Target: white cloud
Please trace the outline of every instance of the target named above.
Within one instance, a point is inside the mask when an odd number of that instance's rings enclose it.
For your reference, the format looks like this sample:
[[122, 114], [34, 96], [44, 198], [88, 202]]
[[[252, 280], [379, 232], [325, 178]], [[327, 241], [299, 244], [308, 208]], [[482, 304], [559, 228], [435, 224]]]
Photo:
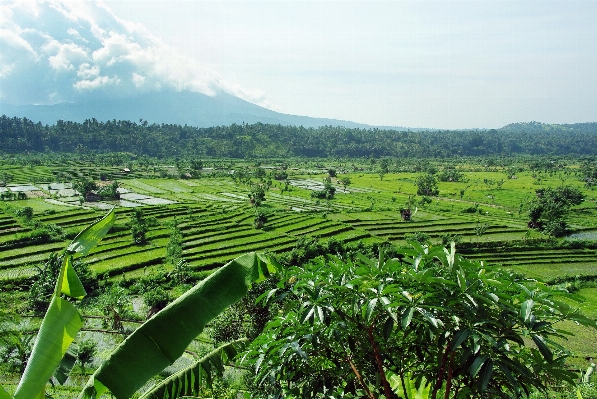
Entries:
[[61, 43], [55, 40], [51, 40], [43, 49], [47, 54], [55, 54], [48, 57], [48, 62], [53, 69], [60, 72], [74, 70], [73, 63], [78, 63], [89, 59], [86, 49], [83, 48], [73, 43]]
[[67, 31], [68, 34], [72, 36], [76, 39], [87, 43], [88, 41], [87, 39], [83, 38], [79, 32], [75, 29], [73, 28], [69, 28]]
[[117, 77], [99, 76], [92, 80], [88, 79], [79, 81], [73, 84], [74, 88], [81, 91], [98, 89], [105, 86], [116, 85], [120, 84], [121, 80]]
[[144, 86], [146, 79], [144, 76], [134, 72], [132, 74], [132, 80], [136, 87], [138, 88]]
[[77, 72], [77, 76], [84, 79], [90, 79], [99, 76], [100, 72], [100, 67], [96, 65], [91, 66], [91, 65], [87, 63], [80, 64]]
[[0, 43], [2, 44], [3, 52], [7, 50], [5, 46], [11, 47], [18, 50], [23, 50], [31, 55], [35, 56], [37, 54], [32, 47], [25, 39], [20, 36], [18, 32], [11, 31], [7, 29], [0, 29]]
[[[1, 5], [0, 43], [2, 47], [0, 54], [0, 99], [7, 102], [46, 103], [57, 101], [71, 101], [82, 95], [101, 89], [105, 93], [122, 96], [139, 91], [172, 89], [180, 91], [187, 90], [214, 96], [220, 90], [261, 105], [267, 105], [263, 92], [249, 90], [226, 80], [218, 72], [200, 65], [193, 59], [177, 51], [149, 33], [143, 25], [119, 18], [101, 1], [40, 0], [30, 1], [8, 0]], [[10, 47], [12, 52], [4, 51]]]

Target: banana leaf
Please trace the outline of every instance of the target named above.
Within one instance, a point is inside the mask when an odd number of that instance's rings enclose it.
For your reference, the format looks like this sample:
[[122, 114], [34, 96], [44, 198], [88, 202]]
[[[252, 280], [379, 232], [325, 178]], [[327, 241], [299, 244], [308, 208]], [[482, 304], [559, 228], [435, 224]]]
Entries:
[[212, 378], [213, 373], [221, 377], [223, 374], [225, 362], [232, 360], [238, 352], [237, 347], [246, 341], [246, 338], [228, 343], [219, 347], [202, 358], [190, 366], [176, 373], [157, 384], [148, 391], [142, 395], [139, 399], [173, 399], [192, 396], [198, 396], [202, 388], [206, 386], [211, 386]]
[[12, 397], [0, 384], [0, 399], [12, 399]]
[[22, 399], [43, 398], [46, 384], [52, 376], [68, 349], [83, 324], [83, 318], [75, 307], [60, 295], [64, 294], [76, 298], [81, 298], [86, 295], [85, 291], [72, 266], [72, 254], [76, 252], [87, 253], [109, 230], [114, 220], [113, 209], [103, 218], [94, 223], [81, 232], [68, 247], [63, 256], [63, 262], [51, 301], [43, 320], [31, 354], [26, 367], [14, 395], [14, 399]]
[[118, 399], [129, 398], [150, 379], [181, 356], [186, 348], [203, 330], [206, 324], [220, 314], [223, 310], [243, 297], [253, 283], [264, 279], [279, 267], [271, 258], [255, 253], [249, 253], [239, 257], [222, 267], [169, 305], [146, 322], [117, 347], [96, 371], [78, 398], [97, 398], [108, 389]]

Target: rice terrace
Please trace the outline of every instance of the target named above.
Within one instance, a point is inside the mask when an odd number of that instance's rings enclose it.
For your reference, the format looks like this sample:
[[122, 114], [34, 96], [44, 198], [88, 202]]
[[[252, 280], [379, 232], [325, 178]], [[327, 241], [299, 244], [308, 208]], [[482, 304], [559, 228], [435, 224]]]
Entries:
[[[326, 157], [244, 158], [184, 155], [167, 159], [125, 152], [105, 153], [68, 153], [3, 154], [1, 158], [0, 217], [0, 279], [2, 308], [9, 310], [3, 325], [19, 320], [19, 329], [9, 333], [3, 355], [3, 383], [9, 386], [25, 367], [29, 344], [57, 275], [56, 256], [83, 229], [113, 209], [115, 220], [104, 238], [75, 266], [84, 284], [92, 291], [80, 304], [85, 320], [80, 343], [88, 365], [96, 365], [110, 353], [106, 347], [132, 332], [140, 322], [237, 257], [251, 252], [266, 253], [289, 269], [328, 255], [350, 260], [358, 253], [375, 259], [382, 253], [402, 259], [412, 244], [431, 253], [455, 243], [457, 253], [483, 266], [540, 281], [581, 301], [562, 300], [581, 309], [588, 318], [580, 324], [572, 319], [557, 323], [575, 335], [553, 339], [571, 351], [566, 368], [582, 371], [585, 357], [595, 355], [597, 336], [591, 326], [597, 315], [597, 196], [594, 189], [596, 167], [594, 155], [578, 156], [561, 155], [471, 156], [448, 158], [414, 158], [394, 156]], [[250, 335], [257, 322], [241, 312], [257, 312], [254, 304], [245, 302], [224, 315], [188, 348], [189, 353], [204, 353], [218, 343]], [[66, 386], [50, 388], [52, 395], [65, 395], [83, 385], [88, 371], [84, 362], [74, 368]], [[223, 383], [204, 392], [232, 395], [238, 388], [238, 377], [226, 377]], [[178, 370], [190, 361], [183, 356], [173, 367]], [[100, 339], [100, 344], [90, 347], [88, 342]], [[255, 131], [266, 124], [248, 127]]]
[[597, 399], [597, 1], [576, 0], [526, 1], [248, 1], [0, 0], [0, 399]]

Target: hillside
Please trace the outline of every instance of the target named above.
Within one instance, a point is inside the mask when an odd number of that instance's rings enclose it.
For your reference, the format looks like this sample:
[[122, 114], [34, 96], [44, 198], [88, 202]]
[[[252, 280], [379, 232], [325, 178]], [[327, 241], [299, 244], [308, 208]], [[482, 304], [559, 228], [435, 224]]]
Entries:
[[152, 123], [176, 124], [203, 127], [248, 123], [261, 123], [315, 127], [330, 125], [340, 125], [353, 128], [368, 126], [353, 122], [322, 118], [315, 118], [285, 114], [269, 110], [221, 91], [214, 96], [188, 91], [164, 91], [160, 92], [152, 92], [125, 98], [94, 99], [77, 103], [62, 103], [51, 105], [16, 105], [0, 104], [0, 113], [12, 117], [23, 117], [46, 124], [53, 124], [60, 120], [77, 122], [81, 123], [88, 119], [95, 119], [101, 122], [116, 120], [145, 121]]

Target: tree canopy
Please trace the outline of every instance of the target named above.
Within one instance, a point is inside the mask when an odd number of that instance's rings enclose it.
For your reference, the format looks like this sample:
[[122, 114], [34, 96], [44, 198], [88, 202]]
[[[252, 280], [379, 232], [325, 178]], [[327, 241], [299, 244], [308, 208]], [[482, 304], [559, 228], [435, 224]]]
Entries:
[[[552, 125], [533, 123], [509, 125], [499, 130], [427, 131], [403, 131], [375, 128], [365, 129], [325, 126], [317, 128], [310, 128], [257, 123], [203, 128], [170, 124], [152, 124], [113, 120], [105, 122], [90, 119], [81, 123], [59, 120], [52, 126], [36, 123], [26, 118], [10, 118], [4, 115], [0, 119], [0, 151], [11, 154], [30, 152], [50, 152], [93, 153], [124, 152], [157, 157], [183, 156], [248, 158], [293, 156], [300, 157], [445, 157], [524, 154], [529, 155], [597, 155], [597, 123], [566, 125]], [[383, 173], [383, 163], [379, 168]]]

